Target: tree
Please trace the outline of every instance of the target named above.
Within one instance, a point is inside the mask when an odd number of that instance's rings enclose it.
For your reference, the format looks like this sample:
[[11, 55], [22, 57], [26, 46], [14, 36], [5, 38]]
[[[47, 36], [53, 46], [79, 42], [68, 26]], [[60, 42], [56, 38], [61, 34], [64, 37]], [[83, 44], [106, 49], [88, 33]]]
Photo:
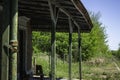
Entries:
[[64, 58], [64, 55], [67, 55], [68, 51], [68, 33], [63, 33], [57, 32], [56, 35], [56, 53], [61, 57], [59, 58]]
[[46, 52], [50, 51], [51, 47], [50, 45], [51, 45], [50, 33], [48, 32], [35, 32], [35, 31], [31, 34], [33, 34], [32, 38], [32, 42], [34, 51], [34, 53]]
[[120, 43], [118, 49], [118, 50], [113, 52], [112, 50], [113, 55], [117, 57], [119, 60], [120, 58]]
[[94, 56], [105, 54], [107, 54], [108, 50], [109, 49], [107, 43], [106, 45], [107, 41], [107, 39], [106, 41], [107, 36], [105, 32], [105, 27], [101, 25], [103, 24], [99, 21], [100, 15], [100, 13], [94, 14], [95, 13], [91, 13], [91, 17], [93, 25], [93, 28], [91, 32], [89, 33], [82, 33], [82, 56], [84, 60], [88, 59]]

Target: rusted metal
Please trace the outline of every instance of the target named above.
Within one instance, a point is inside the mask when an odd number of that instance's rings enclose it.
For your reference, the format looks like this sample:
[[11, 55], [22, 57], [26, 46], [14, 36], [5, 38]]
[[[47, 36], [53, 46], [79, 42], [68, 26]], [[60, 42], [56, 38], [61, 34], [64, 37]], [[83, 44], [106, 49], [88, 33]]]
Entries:
[[12, 40], [10, 42], [10, 46], [9, 47], [12, 53], [17, 53], [18, 51], [17, 46], [18, 48], [18, 42], [15, 40], [16, 41]]

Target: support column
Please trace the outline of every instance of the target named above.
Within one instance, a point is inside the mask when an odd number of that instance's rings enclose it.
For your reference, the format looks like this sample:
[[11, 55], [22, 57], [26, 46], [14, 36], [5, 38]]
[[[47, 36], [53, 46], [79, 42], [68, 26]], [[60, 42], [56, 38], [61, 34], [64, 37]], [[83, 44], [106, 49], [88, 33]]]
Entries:
[[69, 80], [72, 80], [72, 75], [71, 77], [72, 72], [71, 67], [72, 69], [71, 65], [72, 67], [72, 31], [73, 33], [72, 25], [72, 21], [69, 16], [69, 52], [68, 50], [69, 54]]
[[51, 80], [55, 80], [56, 76], [55, 77], [56, 71], [56, 36], [55, 38], [56, 34], [56, 25], [53, 25], [52, 29], [51, 30]]
[[80, 80], [82, 80], [82, 67], [81, 63], [82, 59], [81, 52], [81, 40], [80, 29], [78, 29], [78, 49], [79, 61], [79, 74]]
[[0, 45], [0, 80], [8, 80], [9, 65], [9, 48], [6, 46], [9, 46], [9, 37], [10, 23], [10, 0], [3, 0], [3, 10], [0, 16], [2, 16], [2, 23], [1, 21], [2, 25], [0, 27], [0, 42], [1, 40]]
[[50, 76], [51, 80], [56, 80], [56, 36], [55, 38], [56, 34], [56, 30], [57, 22], [59, 11], [59, 9], [55, 6], [56, 5], [51, 3], [56, 1], [54, 0], [48, 0], [49, 5], [50, 9], [51, 18], [52, 20], [51, 33], [51, 69]]
[[11, 31], [10, 29], [10, 44], [11, 48], [10, 55], [10, 80], [17, 80], [17, 50], [18, 42], [17, 38], [18, 32], [18, 0], [11, 0], [11, 16], [10, 14], [11, 18], [10, 16], [11, 20], [10, 25], [11, 23], [10, 27]]

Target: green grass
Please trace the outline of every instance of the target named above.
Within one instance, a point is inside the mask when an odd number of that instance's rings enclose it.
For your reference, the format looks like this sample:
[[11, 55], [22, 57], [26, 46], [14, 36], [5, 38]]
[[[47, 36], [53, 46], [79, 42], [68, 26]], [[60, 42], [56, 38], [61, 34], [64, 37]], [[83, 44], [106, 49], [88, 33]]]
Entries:
[[[118, 72], [118, 71], [113, 63], [113, 60], [110, 58], [103, 57], [105, 61], [101, 64], [98, 65], [94, 64], [90, 65], [88, 61], [86, 61], [82, 62], [82, 78], [85, 80], [119, 80], [120, 78], [120, 72]], [[60, 59], [57, 58], [56, 69], [56, 76], [59, 77], [68, 78], [68, 62], [64, 62]], [[36, 58], [37, 65], [38, 64], [42, 65], [43, 69], [45, 75], [48, 76], [50, 71], [49, 64], [49, 57], [47, 55], [43, 54], [39, 55], [37, 55]], [[78, 63], [72, 63], [72, 78], [79, 78], [79, 69], [78, 65], [79, 67]], [[98, 58], [93, 58], [93, 60], [96, 59]], [[118, 61], [117, 61], [118, 63], [120, 62]]]
[[102, 57], [105, 59], [104, 63], [100, 64], [101, 65], [97, 65], [95, 64], [91, 65], [86, 62], [83, 62], [82, 66], [83, 66], [82, 70], [83, 74], [82, 72], [83, 76], [83, 79], [87, 80], [91, 79], [92, 80], [119, 80], [120, 78], [120, 73], [115, 66], [112, 59], [110, 58], [106, 58]]
[[[61, 77], [68, 78], [68, 64], [69, 66], [68, 62], [64, 61], [66, 62], [64, 62], [60, 59], [57, 58], [56, 63], [56, 75], [57, 77]], [[42, 65], [44, 73], [46, 76], [49, 76], [50, 69], [49, 66], [50, 68], [49, 64], [50, 66], [49, 61], [49, 57], [47, 55], [43, 54], [35, 56], [36, 58], [36, 64]], [[78, 63], [72, 63], [72, 77], [74, 78], [78, 78], [79, 76], [78, 72], [79, 73], [78, 67]]]

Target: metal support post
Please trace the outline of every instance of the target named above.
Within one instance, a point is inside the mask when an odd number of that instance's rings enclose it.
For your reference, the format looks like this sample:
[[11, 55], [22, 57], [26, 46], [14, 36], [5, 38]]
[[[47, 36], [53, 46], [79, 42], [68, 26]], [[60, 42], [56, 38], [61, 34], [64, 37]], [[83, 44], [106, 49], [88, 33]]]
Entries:
[[55, 37], [56, 33], [55, 35], [56, 30], [56, 26], [54, 25], [51, 30], [51, 80], [55, 80], [56, 76], [55, 77], [56, 67], [56, 38]]
[[72, 80], [72, 75], [71, 77], [72, 72], [71, 68], [72, 64], [72, 30], [73, 32], [72, 25], [72, 20], [69, 16], [69, 80]]
[[56, 80], [56, 75], [55, 77], [56, 73], [56, 36], [55, 38], [56, 34], [56, 30], [57, 22], [59, 11], [59, 9], [55, 6], [56, 5], [51, 3], [54, 1], [55, 3], [55, 0], [49, 0], [48, 1], [50, 9], [50, 12], [52, 21], [51, 34], [51, 69], [50, 76], [51, 80]]
[[82, 67], [81, 62], [82, 62], [81, 49], [81, 40], [80, 29], [78, 29], [78, 49], [79, 61], [79, 72], [80, 80], [82, 80], [82, 69], [81, 71]]
[[9, 48], [7, 47], [9, 44], [9, 37], [10, 23], [10, 0], [3, 0], [3, 10], [1, 16], [2, 14], [2, 23], [1, 21], [2, 25], [3, 26], [0, 26], [1, 27], [0, 30], [0, 42], [1, 40], [0, 45], [0, 49], [1, 47], [0, 52], [0, 80], [8, 80], [9, 65]]
[[18, 42], [17, 38], [18, 32], [18, 0], [11, 0], [11, 14], [10, 17], [11, 15], [10, 19], [11, 19], [10, 25], [11, 23], [10, 27], [11, 31], [10, 29], [10, 44], [11, 48], [10, 59], [10, 80], [17, 80], [17, 52]]

